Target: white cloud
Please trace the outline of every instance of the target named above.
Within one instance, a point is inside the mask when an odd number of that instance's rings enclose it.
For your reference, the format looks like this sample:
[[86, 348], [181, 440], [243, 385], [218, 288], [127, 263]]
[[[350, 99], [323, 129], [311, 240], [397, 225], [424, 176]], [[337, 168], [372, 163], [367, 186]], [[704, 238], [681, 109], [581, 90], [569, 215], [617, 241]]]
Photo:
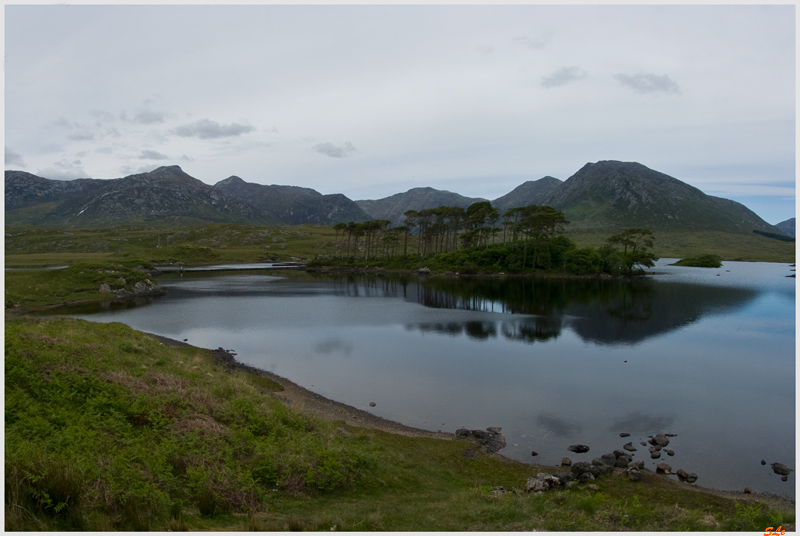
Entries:
[[228, 125], [223, 125], [215, 121], [207, 119], [203, 119], [193, 123], [182, 125], [175, 128], [173, 132], [179, 136], [184, 137], [193, 137], [201, 139], [211, 139], [241, 136], [239, 135], [251, 132], [256, 129], [252, 125], [232, 123]]
[[163, 113], [146, 110], [137, 110], [133, 118], [133, 122], [146, 125], [152, 124], [163, 123], [165, 119]]
[[140, 154], [138, 158], [140, 159], [161, 160], [169, 159], [168, 156], [153, 150], [143, 150]]
[[558, 87], [586, 78], [587, 74], [586, 71], [574, 66], [570, 67], [564, 67], [558, 70], [551, 75], [547, 77], [542, 78], [541, 86], [547, 88]]
[[336, 146], [331, 143], [328, 142], [315, 145], [313, 148], [316, 152], [329, 156], [329, 157], [340, 158], [346, 157], [356, 151], [355, 147], [353, 146], [351, 142], [345, 142], [345, 144], [341, 146]]
[[613, 76], [619, 83], [632, 89], [637, 93], [641, 94], [654, 93], [680, 93], [680, 88], [676, 82], [671, 79], [668, 75], [658, 75], [650, 73], [639, 73], [631, 75], [620, 73]]

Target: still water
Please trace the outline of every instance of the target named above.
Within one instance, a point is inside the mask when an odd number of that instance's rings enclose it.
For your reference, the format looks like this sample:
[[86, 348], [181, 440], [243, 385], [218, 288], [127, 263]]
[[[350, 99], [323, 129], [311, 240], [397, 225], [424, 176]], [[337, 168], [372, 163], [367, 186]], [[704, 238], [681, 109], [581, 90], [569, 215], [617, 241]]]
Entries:
[[[321, 277], [299, 272], [167, 275], [158, 280], [171, 291], [166, 296], [133, 304], [61, 312], [99, 322], [121, 321], [137, 329], [189, 342], [200, 347], [233, 349], [240, 361], [278, 374], [324, 396], [411, 426], [452, 432], [459, 428], [501, 427], [509, 445], [501, 453], [517, 460], [556, 466], [564, 455], [582, 462], [619, 448], [630, 439], [650, 469], [662, 461], [699, 475], [698, 485], [719, 489], [764, 491], [794, 497], [796, 472], [784, 483], [768, 466], [775, 461], [795, 468], [795, 280], [787, 264], [727, 262], [719, 269], [668, 267], [672, 259], [661, 259], [651, 275], [635, 280], [426, 279], [367, 276]], [[640, 441], [664, 432], [676, 433], [669, 446], [676, 454], [653, 461]], [[591, 446], [587, 454], [574, 454], [566, 448], [576, 442]]]

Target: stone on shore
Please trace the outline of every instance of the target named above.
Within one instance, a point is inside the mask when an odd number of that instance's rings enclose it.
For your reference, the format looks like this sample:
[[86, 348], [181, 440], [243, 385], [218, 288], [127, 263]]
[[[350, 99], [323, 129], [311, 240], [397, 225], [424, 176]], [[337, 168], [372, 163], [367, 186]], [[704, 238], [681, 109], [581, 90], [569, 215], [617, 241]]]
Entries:
[[463, 428], [456, 430], [455, 434], [456, 440], [471, 440], [479, 445], [481, 449], [486, 452], [493, 453], [498, 451], [506, 446], [506, 439], [498, 432], [502, 429], [498, 427], [491, 427], [486, 430], [470, 430]]

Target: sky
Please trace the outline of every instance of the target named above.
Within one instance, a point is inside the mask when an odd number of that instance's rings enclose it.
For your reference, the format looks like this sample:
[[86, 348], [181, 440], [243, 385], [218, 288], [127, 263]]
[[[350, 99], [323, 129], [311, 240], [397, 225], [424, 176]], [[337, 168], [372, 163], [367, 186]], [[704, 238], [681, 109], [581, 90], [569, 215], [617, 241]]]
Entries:
[[5, 5], [5, 169], [23, 170], [49, 179], [118, 178], [172, 164], [209, 185], [233, 175], [251, 183], [304, 186], [325, 194], [342, 193], [354, 200], [383, 198], [422, 185], [488, 199], [500, 197], [524, 182], [549, 175], [565, 181], [587, 163], [608, 160], [634, 161], [693, 185], [708, 194], [739, 201], [773, 224], [795, 216], [795, 5], [459, 5], [236, 5], [72, 5]]

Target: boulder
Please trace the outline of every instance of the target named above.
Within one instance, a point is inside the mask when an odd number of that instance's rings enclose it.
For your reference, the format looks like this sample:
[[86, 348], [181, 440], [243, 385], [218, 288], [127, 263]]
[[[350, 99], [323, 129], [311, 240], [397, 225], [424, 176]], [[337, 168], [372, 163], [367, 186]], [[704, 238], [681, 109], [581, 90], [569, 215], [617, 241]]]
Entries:
[[671, 449], [663, 449], [663, 452], [670, 456], [674, 456], [674, 451]]
[[657, 464], [657, 472], [661, 473], [670, 474], [671, 474], [672, 471], [671, 466], [664, 462], [660, 462], [662, 463]]
[[625, 437], [629, 437], [630, 435], [630, 433], [622, 432], [624, 433], [620, 433], [619, 436], [620, 437], [624, 438]]
[[623, 444], [623, 449], [633, 452], [638, 450], [634, 447], [633, 448], [632, 442], [629, 442], [624, 445]]
[[787, 476], [794, 470], [781, 463], [772, 463], [771, 466], [774, 472], [775, 473], [781, 475]]
[[570, 458], [565, 456], [566, 457], [562, 457], [561, 464], [563, 466], [571, 466], [572, 464], [572, 460], [571, 462]]
[[657, 459], [661, 457], [661, 452], [659, 451], [651, 451], [650, 456], [651, 454], [651, 459]]
[[679, 479], [684, 480], [688, 477], [688, 473], [684, 470], [682, 469], [678, 469], [678, 470], [676, 473], [679, 478]]
[[629, 456], [625, 455], [618, 457], [615, 464], [615, 467], [622, 468], [627, 468], [633, 459]]
[[562, 484], [560, 479], [556, 476], [545, 473], [539, 473], [534, 477], [529, 477], [526, 483], [525, 491], [529, 492], [546, 491], [559, 488]]
[[615, 465], [617, 458], [614, 454], [610, 453], [608, 454], [603, 454], [600, 458], [601, 462], [605, 464], [613, 467]]
[[[605, 464], [602, 463], [598, 465], [593, 466], [595, 467], [597, 471], [597, 475], [594, 476], [604, 475], [612, 474], [614, 470], [614, 466], [612, 466]], [[593, 473], [594, 475], [594, 470]]]
[[576, 462], [571, 467], [571, 472], [574, 474], [579, 475], [587, 472], [591, 472], [591, 464], [584, 462]]
[[629, 466], [629, 468], [632, 468], [640, 471], [644, 469], [645, 464], [644, 460], [639, 460], [635, 462], [632, 462]]
[[638, 470], [631, 468], [629, 468], [627, 472], [629, 479], [633, 482], [639, 481], [642, 477], [642, 473]]
[[575, 479], [575, 475], [570, 471], [556, 471], [553, 476], [557, 477], [563, 484], [573, 481]]
[[496, 452], [506, 446], [506, 441], [503, 436], [489, 430], [501, 430], [497, 427], [493, 427], [486, 430], [470, 430], [463, 428], [456, 430], [455, 435], [456, 439], [461, 440], [467, 439], [473, 441], [479, 445], [484, 452]]
[[691, 484], [697, 481], [698, 477], [695, 473], [689, 473], [686, 478], [686, 482]]
[[568, 447], [568, 451], [569, 450], [576, 453], [584, 453], [589, 451], [590, 449], [588, 446], [579, 444], [577, 445], [572, 445]]
[[666, 436], [665, 434], [658, 434], [653, 439], [654, 443], [652, 444], [656, 444], [662, 447], [664, 447], [668, 445], [670, 441]]
[[595, 480], [595, 479], [594, 475], [590, 472], [585, 472], [587, 473], [582, 473], [578, 476], [578, 480], [582, 483], [586, 483]]
[[98, 292], [105, 293], [112, 293], [112, 291], [110, 287], [107, 283], [103, 283], [98, 287]]

